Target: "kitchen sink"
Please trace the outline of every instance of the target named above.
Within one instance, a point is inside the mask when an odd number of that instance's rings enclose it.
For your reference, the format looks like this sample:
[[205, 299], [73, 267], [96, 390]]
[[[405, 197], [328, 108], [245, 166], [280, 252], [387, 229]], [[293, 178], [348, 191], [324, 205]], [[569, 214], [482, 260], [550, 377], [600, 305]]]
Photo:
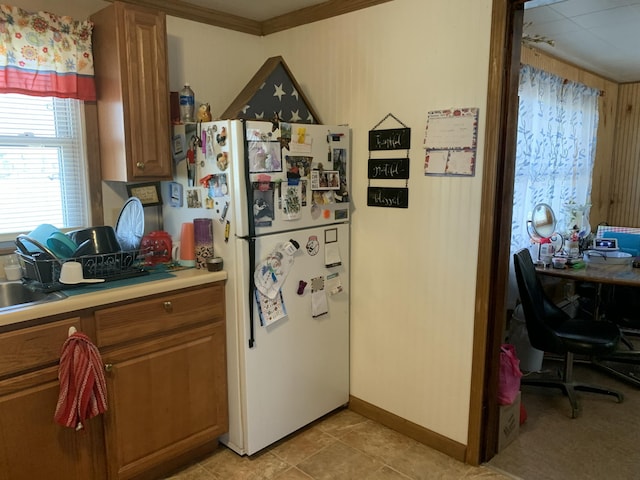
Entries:
[[11, 309], [24, 307], [32, 305], [51, 302], [67, 298], [67, 295], [61, 292], [49, 292], [49, 293], [37, 291], [18, 281], [16, 282], [0, 282], [0, 313]]

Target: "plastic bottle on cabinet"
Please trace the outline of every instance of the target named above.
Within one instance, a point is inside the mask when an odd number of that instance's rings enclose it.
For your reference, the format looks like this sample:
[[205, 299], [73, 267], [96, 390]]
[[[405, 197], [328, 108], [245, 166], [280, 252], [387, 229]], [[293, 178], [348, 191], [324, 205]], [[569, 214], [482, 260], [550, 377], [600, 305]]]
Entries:
[[179, 95], [180, 115], [180, 119], [182, 123], [191, 122], [195, 122], [195, 95], [193, 91], [190, 87], [189, 83], [185, 83], [185, 84]]

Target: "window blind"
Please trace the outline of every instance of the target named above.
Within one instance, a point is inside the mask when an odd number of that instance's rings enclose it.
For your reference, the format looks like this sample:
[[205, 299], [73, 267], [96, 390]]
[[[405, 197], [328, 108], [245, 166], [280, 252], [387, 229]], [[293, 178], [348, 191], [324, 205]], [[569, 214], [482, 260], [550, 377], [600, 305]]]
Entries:
[[60, 228], [69, 229], [88, 225], [88, 214], [86, 168], [84, 159], [81, 102], [74, 99], [29, 96], [14, 94], [0, 94], [0, 240], [13, 240], [17, 233], [29, 232], [41, 223], [48, 223]]

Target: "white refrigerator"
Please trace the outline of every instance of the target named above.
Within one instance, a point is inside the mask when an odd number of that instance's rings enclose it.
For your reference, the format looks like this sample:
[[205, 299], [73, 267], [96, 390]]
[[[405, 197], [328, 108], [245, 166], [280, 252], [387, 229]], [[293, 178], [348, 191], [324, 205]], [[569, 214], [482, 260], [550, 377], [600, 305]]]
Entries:
[[[191, 198], [185, 208], [165, 207], [165, 225], [178, 232], [179, 223], [189, 217], [210, 216], [214, 221], [214, 254], [222, 257], [228, 275], [226, 290], [228, 383], [229, 393], [229, 432], [220, 439], [237, 453], [251, 455], [348, 402], [349, 388], [349, 292], [350, 206], [349, 201], [350, 131], [348, 127], [233, 120], [205, 123], [196, 127], [195, 159], [176, 160], [177, 181], [186, 179], [185, 198]], [[187, 133], [181, 141], [194, 144], [193, 135]], [[193, 205], [194, 190], [199, 191], [199, 199]]]

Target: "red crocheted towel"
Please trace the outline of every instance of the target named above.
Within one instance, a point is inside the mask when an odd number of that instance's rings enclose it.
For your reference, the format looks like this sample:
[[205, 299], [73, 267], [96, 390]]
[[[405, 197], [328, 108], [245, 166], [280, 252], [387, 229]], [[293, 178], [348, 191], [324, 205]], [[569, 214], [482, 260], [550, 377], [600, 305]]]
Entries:
[[60, 392], [54, 416], [55, 421], [61, 425], [79, 430], [83, 428], [83, 422], [107, 410], [107, 394], [102, 359], [96, 346], [92, 343], [87, 335], [79, 332], [75, 332], [69, 336], [63, 345], [60, 361], [58, 376], [60, 383]]

